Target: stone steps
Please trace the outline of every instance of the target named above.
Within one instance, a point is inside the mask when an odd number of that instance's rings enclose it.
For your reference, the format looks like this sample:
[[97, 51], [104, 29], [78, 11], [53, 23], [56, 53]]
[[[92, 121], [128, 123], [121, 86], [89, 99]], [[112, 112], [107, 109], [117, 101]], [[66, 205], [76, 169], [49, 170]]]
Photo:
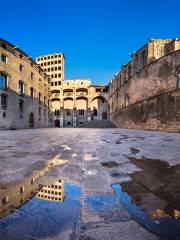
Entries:
[[94, 120], [83, 124], [77, 127], [84, 128], [115, 128], [116, 126], [109, 120]]

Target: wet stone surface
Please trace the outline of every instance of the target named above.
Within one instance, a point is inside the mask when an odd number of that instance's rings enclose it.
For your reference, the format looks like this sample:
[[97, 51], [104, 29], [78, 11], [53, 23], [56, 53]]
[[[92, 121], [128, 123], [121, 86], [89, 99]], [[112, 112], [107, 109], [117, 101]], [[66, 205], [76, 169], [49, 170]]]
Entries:
[[180, 134], [176, 134], [117, 129], [67, 129], [46, 129], [11, 131], [0, 131], [0, 195], [1, 199], [0, 206], [0, 240], [40, 239], [63, 240], [69, 239], [92, 240], [128, 240], [132, 239], [145, 240], [167, 239], [174, 240], [180, 239], [180, 153]]

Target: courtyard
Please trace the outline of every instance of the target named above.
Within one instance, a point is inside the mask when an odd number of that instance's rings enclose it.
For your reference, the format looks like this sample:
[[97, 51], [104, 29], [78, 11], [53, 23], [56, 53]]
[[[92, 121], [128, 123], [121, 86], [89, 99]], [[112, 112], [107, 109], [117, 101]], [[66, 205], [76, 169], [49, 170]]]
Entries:
[[[153, 132], [112, 128], [106, 129], [96, 129], [64, 128], [60, 129], [44, 129], [0, 131], [0, 168], [1, 198], [4, 192], [14, 184], [21, 184], [34, 173], [40, 173], [36, 180], [40, 186], [51, 185], [60, 178], [64, 183], [63, 201], [55, 202], [39, 198], [37, 194], [29, 198], [18, 207], [14, 209], [0, 220], [0, 233], [1, 239], [79, 239], [83, 240], [92, 239], [139, 239], [153, 240], [158, 239], [180, 239], [180, 206], [179, 202], [180, 194], [179, 188], [180, 184], [180, 135], [175, 133]], [[15, 186], [13, 198], [20, 193]]]

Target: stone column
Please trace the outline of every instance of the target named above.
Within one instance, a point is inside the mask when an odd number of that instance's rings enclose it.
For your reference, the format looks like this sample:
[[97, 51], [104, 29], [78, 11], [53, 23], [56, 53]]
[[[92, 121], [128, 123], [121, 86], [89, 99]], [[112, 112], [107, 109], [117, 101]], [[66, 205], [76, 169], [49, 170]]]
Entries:
[[63, 127], [64, 123], [63, 125], [64, 117], [64, 110], [62, 106], [60, 109], [60, 127]]
[[91, 120], [91, 109], [89, 107], [87, 110], [87, 122], [90, 122]]
[[73, 127], [76, 127], [77, 123], [77, 117], [76, 112], [76, 108], [74, 106], [73, 111]]

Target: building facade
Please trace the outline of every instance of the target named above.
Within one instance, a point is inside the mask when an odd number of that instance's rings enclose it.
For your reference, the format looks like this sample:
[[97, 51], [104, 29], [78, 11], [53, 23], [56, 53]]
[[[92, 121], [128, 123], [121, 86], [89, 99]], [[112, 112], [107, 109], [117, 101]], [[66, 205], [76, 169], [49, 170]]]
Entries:
[[82, 125], [89, 121], [96, 120], [108, 119], [109, 114], [107, 98], [108, 90], [108, 86], [93, 86], [89, 80], [80, 79], [72, 80], [64, 80], [64, 53], [56, 53], [54, 54], [40, 56], [36, 58], [36, 62], [40, 65], [49, 76], [51, 80], [50, 85], [50, 96], [52, 116], [52, 125], [55, 127], [73, 126], [74, 127]]
[[42, 70], [40, 66], [35, 63], [29, 56], [17, 47], [13, 45], [2, 39], [0, 39], [0, 129], [18, 129], [22, 128], [43, 127], [48, 127], [50, 124], [49, 120], [50, 118], [50, 112], [49, 89], [49, 78], [47, 74]]
[[180, 97], [179, 91], [180, 83], [180, 39], [152, 39], [143, 47], [132, 54], [130, 62], [122, 66], [121, 71], [115, 75], [114, 79], [109, 83], [109, 100], [111, 120], [119, 127], [144, 129], [171, 130], [175, 130], [180, 129], [180, 124], [179, 120], [180, 116], [179, 96]]

